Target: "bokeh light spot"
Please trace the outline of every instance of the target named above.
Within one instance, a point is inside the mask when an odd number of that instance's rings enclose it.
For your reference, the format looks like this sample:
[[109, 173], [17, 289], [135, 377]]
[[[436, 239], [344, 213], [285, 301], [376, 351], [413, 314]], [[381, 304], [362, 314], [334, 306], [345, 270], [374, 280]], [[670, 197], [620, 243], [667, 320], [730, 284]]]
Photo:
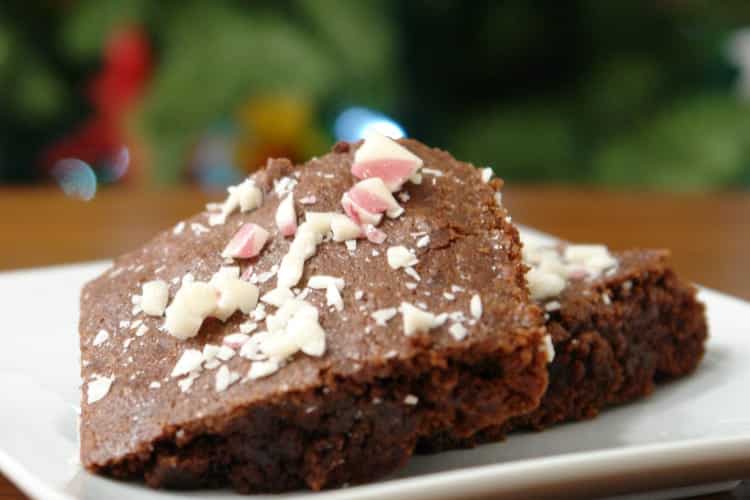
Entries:
[[396, 121], [381, 113], [362, 107], [352, 107], [346, 109], [338, 115], [334, 123], [334, 134], [337, 140], [350, 141], [356, 141], [364, 138], [372, 131], [376, 131], [382, 134], [395, 139], [401, 138], [406, 135], [404, 129]]
[[93, 199], [96, 193], [97, 185], [97, 181], [96, 176], [92, 168], [86, 163], [78, 159], [63, 159], [56, 163], [51, 172], [52, 175], [67, 196], [87, 201]]

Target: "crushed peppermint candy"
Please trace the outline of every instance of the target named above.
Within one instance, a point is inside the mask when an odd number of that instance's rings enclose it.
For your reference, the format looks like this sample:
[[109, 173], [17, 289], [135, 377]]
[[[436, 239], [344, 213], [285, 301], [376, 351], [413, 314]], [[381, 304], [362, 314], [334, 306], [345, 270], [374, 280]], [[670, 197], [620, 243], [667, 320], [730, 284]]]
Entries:
[[418, 282], [421, 281], [421, 277], [413, 267], [405, 267], [404, 270], [405, 273]]
[[104, 329], [100, 329], [97, 334], [94, 338], [92, 342], [93, 347], [94, 346], [98, 346], [102, 344], [107, 341], [110, 337], [110, 335], [108, 331]]
[[174, 235], [179, 235], [184, 231], [186, 224], [184, 221], [180, 222], [174, 226], [173, 231], [172, 231]]
[[397, 142], [377, 132], [372, 131], [367, 135], [364, 142], [356, 151], [351, 171], [354, 176], [360, 179], [379, 178], [383, 181], [390, 191], [395, 192], [400, 190], [405, 182], [410, 181], [418, 183], [419, 171], [423, 163], [422, 159]]
[[548, 302], [544, 305], [544, 309], [549, 312], [560, 310], [562, 304], [558, 301], [553, 300]]
[[228, 187], [228, 196], [222, 205], [220, 214], [225, 218], [230, 215], [238, 209], [243, 213], [254, 210], [262, 204], [263, 200], [263, 193], [252, 178], [248, 178], [240, 184], [235, 186]]
[[204, 360], [202, 352], [196, 349], [186, 349], [174, 367], [170, 375], [173, 378], [188, 374], [197, 370], [199, 370]]
[[335, 283], [332, 282], [327, 285], [326, 291], [326, 297], [327, 305], [333, 307], [338, 311], [342, 311], [344, 306], [342, 297], [338, 288]]
[[403, 246], [393, 246], [388, 248], [386, 253], [389, 266], [393, 269], [405, 268], [413, 266], [417, 264], [418, 260], [413, 250]]
[[370, 316], [375, 320], [377, 325], [382, 326], [386, 326], [388, 321], [395, 317], [398, 311], [394, 306], [390, 308], [386, 308], [374, 311]]
[[381, 222], [383, 212], [388, 217], [394, 219], [399, 217], [404, 211], [380, 177], [372, 177], [358, 182], [342, 196], [342, 206], [349, 217], [360, 225], [367, 224], [377, 225]]
[[293, 236], [297, 229], [297, 218], [295, 210], [294, 199], [293, 193], [289, 193], [281, 202], [278, 207], [275, 216], [276, 225], [283, 236]]
[[460, 323], [452, 323], [448, 329], [449, 333], [453, 336], [454, 339], [459, 341], [464, 339], [467, 335], [467, 329]]
[[345, 285], [345, 281], [343, 278], [326, 275], [314, 275], [309, 278], [307, 285], [309, 288], [316, 289], [326, 289], [332, 285], [336, 287], [339, 291], [344, 289]]
[[304, 205], [310, 205], [314, 204], [318, 201], [317, 200], [316, 196], [312, 195], [308, 195], [299, 199], [299, 202]]
[[492, 178], [494, 174], [493, 170], [491, 167], [488, 167], [480, 169], [482, 181], [487, 184]]
[[262, 296], [260, 300], [265, 303], [276, 307], [280, 307], [289, 300], [294, 299], [294, 295], [292, 291], [288, 288], [275, 288]]
[[268, 231], [256, 224], [252, 223], [245, 223], [233, 237], [221, 253], [221, 256], [227, 258], [241, 258], [245, 259], [257, 256], [261, 251], [270, 237]]
[[404, 403], [408, 405], [417, 405], [418, 403], [418, 397], [412, 394], [408, 394], [404, 399]]
[[148, 331], [148, 327], [144, 324], [142, 324], [136, 329], [135, 334], [137, 337], [141, 337], [145, 335]]
[[164, 280], [154, 280], [146, 282], [142, 286], [142, 293], [140, 303], [141, 308], [145, 314], [158, 317], [163, 315], [166, 308], [169, 296], [169, 286]]
[[405, 336], [410, 336], [419, 332], [426, 332], [444, 323], [447, 319], [447, 315], [441, 315], [437, 316], [429, 312], [423, 310], [407, 302], [402, 302], [400, 308], [403, 319], [403, 327]]
[[470, 311], [472, 316], [477, 320], [481, 318], [483, 311], [483, 307], [480, 294], [476, 294], [471, 297], [470, 303]]
[[547, 356], [547, 362], [550, 363], [554, 360], [555, 354], [554, 344], [553, 343], [550, 335], [545, 335], [543, 340], [544, 344], [539, 347], [546, 352]]
[[423, 174], [431, 175], [437, 177], [442, 177], [444, 174], [441, 170], [430, 168], [425, 167], [421, 170]]
[[529, 288], [533, 299], [538, 301], [559, 296], [571, 279], [595, 279], [606, 271], [616, 269], [617, 261], [604, 245], [566, 245], [561, 249], [558, 244], [550, 243], [528, 235], [522, 234], [524, 263], [530, 268], [526, 275]]
[[229, 346], [225, 345], [221, 345], [217, 354], [216, 353], [216, 358], [222, 361], [228, 361], [232, 359], [236, 355], [236, 351]]
[[229, 369], [226, 365], [222, 365], [217, 372], [215, 378], [215, 388], [216, 392], [223, 392], [229, 387], [236, 382], [240, 380], [241, 376], [237, 373], [229, 370]]
[[429, 246], [430, 242], [430, 236], [428, 235], [424, 235], [417, 240], [416, 245], [419, 248], [423, 248]]
[[256, 286], [240, 278], [238, 266], [221, 267], [208, 283], [197, 281], [183, 280], [183, 284], [176, 294], [171, 304], [166, 310], [164, 327], [169, 334], [181, 339], [196, 336], [204, 319], [208, 317], [214, 317], [225, 322], [232, 314], [238, 310], [245, 314], [249, 314], [257, 305], [259, 291]]
[[253, 380], [266, 377], [276, 372], [280, 367], [277, 361], [271, 360], [267, 361], [257, 361], [253, 362], [249, 371], [247, 375], [247, 379]]
[[337, 242], [345, 241], [348, 248], [350, 244], [349, 241], [353, 242], [356, 249], [356, 239], [364, 236], [362, 228], [349, 217], [343, 214], [334, 213], [331, 218], [330, 225], [333, 240]]
[[92, 404], [104, 398], [108, 394], [115, 377], [108, 377], [98, 374], [94, 374], [91, 381], [87, 385], [87, 400], [88, 404]]
[[191, 372], [188, 376], [183, 379], [178, 381], [178, 385], [182, 393], [186, 393], [189, 391], [193, 383], [199, 376], [199, 372], [195, 371], [196, 372]]

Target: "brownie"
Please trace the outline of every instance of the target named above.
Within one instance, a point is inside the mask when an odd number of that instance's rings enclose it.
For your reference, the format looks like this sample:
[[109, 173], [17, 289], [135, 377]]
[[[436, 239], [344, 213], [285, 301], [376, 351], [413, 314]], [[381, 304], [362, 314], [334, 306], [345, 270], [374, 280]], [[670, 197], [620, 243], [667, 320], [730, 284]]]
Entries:
[[504, 424], [487, 428], [470, 438], [457, 438], [449, 432], [440, 432], [419, 442], [419, 452], [433, 452], [502, 440], [508, 432], [521, 429], [541, 430], [557, 423], [593, 418], [607, 407], [628, 402], [651, 394], [658, 383], [686, 375], [695, 370], [704, 355], [707, 327], [703, 304], [697, 300], [695, 287], [681, 280], [670, 266], [668, 250], [632, 250], [614, 254], [618, 265], [594, 279], [571, 279], [558, 297], [546, 297], [539, 302], [547, 308], [547, 328], [554, 344], [555, 356], [549, 367], [549, 387], [539, 407], [528, 414], [514, 418]]
[[[275, 308], [263, 301], [281, 280], [285, 260], [302, 229], [292, 238], [283, 236], [277, 223], [281, 203], [293, 192], [293, 208], [301, 221], [305, 211], [341, 212], [341, 200], [357, 181], [350, 172], [359, 144], [338, 143], [331, 153], [296, 167], [286, 160], [272, 160], [250, 180], [264, 194], [258, 208], [219, 211], [229, 205], [215, 206], [161, 233], [142, 247], [116, 259], [111, 269], [85, 286], [81, 298], [80, 341], [82, 368], [81, 462], [88, 470], [118, 478], [143, 479], [151, 487], [180, 488], [231, 487], [240, 492], [279, 492], [307, 487], [315, 490], [371, 481], [406, 463], [420, 439], [448, 431], [460, 440], [537, 408], [547, 384], [547, 357], [543, 310], [528, 297], [519, 237], [497, 195], [502, 183], [482, 171], [413, 140], [400, 140], [400, 145], [423, 161], [421, 183], [407, 182], [396, 195], [405, 212], [385, 218], [370, 238], [337, 242], [326, 236], [305, 263], [302, 277], [291, 293], [314, 308], [313, 332], [324, 331], [324, 351], [317, 347], [294, 353], [277, 365], [243, 353], [251, 338], [266, 338]], [[197, 282], [206, 288], [222, 266], [239, 266], [240, 279], [256, 285], [262, 299], [252, 311], [237, 310], [224, 320], [207, 316], [196, 332], [189, 330], [197, 305], [183, 315], [178, 295]], [[269, 233], [257, 257], [232, 259], [226, 243], [250, 227], [263, 242], [261, 227]], [[168, 326], [143, 285], [163, 288], [180, 329]], [[430, 327], [406, 336], [407, 305], [412, 303], [421, 322], [430, 311]], [[314, 276], [341, 277], [346, 284], [338, 293], [330, 283], [324, 291], [303, 286]], [[238, 253], [258, 250], [249, 237]], [[243, 338], [244, 345], [232, 349], [229, 339]], [[390, 258], [410, 260], [395, 270]], [[410, 250], [406, 255], [388, 249], [401, 246]], [[388, 238], [378, 245], [378, 230]]]

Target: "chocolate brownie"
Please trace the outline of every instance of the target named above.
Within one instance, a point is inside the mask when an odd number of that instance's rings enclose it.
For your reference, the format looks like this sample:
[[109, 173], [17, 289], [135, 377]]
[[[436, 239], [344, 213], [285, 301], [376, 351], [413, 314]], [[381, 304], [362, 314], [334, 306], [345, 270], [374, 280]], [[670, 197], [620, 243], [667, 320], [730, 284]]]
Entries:
[[331, 153], [295, 168], [288, 160], [273, 160], [242, 184], [231, 188], [227, 200], [164, 232], [143, 247], [116, 259], [112, 268], [85, 286], [81, 299], [80, 340], [82, 367], [81, 463], [91, 471], [120, 478], [143, 479], [151, 487], [188, 488], [230, 486], [241, 492], [277, 492], [306, 487], [318, 489], [371, 481], [406, 463], [420, 438], [448, 431], [462, 439], [537, 408], [547, 384], [547, 358], [543, 311], [528, 296], [519, 236], [496, 195], [502, 183], [485, 172], [413, 140], [394, 141], [375, 135], [362, 144], [339, 143]]
[[[518, 429], [541, 430], [556, 423], [593, 418], [606, 407], [628, 402], [651, 394], [657, 383], [686, 375], [695, 370], [702, 358], [707, 337], [707, 327], [703, 304], [697, 300], [695, 288], [679, 278], [669, 264], [669, 252], [662, 250], [633, 250], [614, 254], [614, 265], [593, 279], [587, 279], [585, 275], [569, 278], [564, 289], [533, 273], [538, 270], [539, 262], [531, 262], [530, 283], [532, 292], [547, 311], [547, 327], [554, 345], [555, 357], [549, 368], [549, 387], [539, 407], [527, 415], [516, 417], [501, 425], [487, 428], [468, 439], [455, 437], [448, 431], [420, 440], [419, 451], [432, 452], [501, 440], [508, 432]], [[554, 250], [559, 253], [564, 252], [565, 245]]]

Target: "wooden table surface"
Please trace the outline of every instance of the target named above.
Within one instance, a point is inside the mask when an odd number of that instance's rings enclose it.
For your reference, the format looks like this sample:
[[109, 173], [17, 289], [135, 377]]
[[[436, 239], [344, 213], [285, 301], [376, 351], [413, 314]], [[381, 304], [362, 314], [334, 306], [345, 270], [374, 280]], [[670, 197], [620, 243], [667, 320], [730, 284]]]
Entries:
[[[615, 249], [635, 247], [672, 248], [675, 267], [688, 279], [750, 300], [750, 266], [746, 263], [750, 252], [750, 194], [733, 193], [711, 194], [673, 194], [612, 192], [556, 187], [525, 187], [505, 189], [505, 204], [512, 212], [514, 220], [577, 242], [603, 242]], [[222, 194], [208, 195], [186, 189], [158, 192], [143, 192], [120, 189], [102, 190], [90, 203], [67, 198], [53, 188], [21, 189], [2, 188], [0, 194], [0, 269], [24, 268], [107, 258], [136, 247], [160, 230], [202, 208], [205, 202], [220, 199]], [[20, 499], [24, 496], [0, 475], [0, 499]], [[744, 492], [740, 489], [736, 492], [711, 496], [714, 500], [736, 498]]]

